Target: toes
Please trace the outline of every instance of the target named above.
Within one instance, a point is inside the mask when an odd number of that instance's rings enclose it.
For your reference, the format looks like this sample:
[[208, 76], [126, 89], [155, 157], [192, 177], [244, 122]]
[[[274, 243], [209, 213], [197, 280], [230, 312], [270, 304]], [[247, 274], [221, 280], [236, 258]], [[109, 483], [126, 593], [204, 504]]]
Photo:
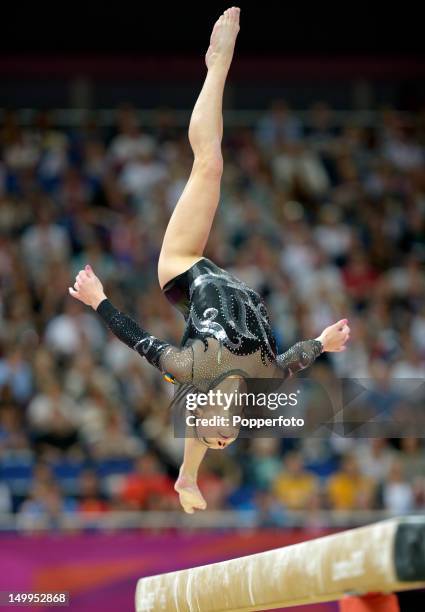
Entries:
[[218, 29], [223, 22], [224, 16], [223, 14], [216, 22], [213, 28], [212, 33], [210, 39], [210, 43], [213, 44]]
[[237, 24], [239, 20], [240, 10], [240, 8], [236, 7], [231, 7], [223, 12], [222, 16], [219, 19], [216, 25], [217, 25], [224, 22], [224, 23], [228, 23]]
[[236, 7], [232, 7], [230, 10], [229, 15], [231, 21], [236, 24], [237, 23], [238, 23], [240, 12], [240, 8]]

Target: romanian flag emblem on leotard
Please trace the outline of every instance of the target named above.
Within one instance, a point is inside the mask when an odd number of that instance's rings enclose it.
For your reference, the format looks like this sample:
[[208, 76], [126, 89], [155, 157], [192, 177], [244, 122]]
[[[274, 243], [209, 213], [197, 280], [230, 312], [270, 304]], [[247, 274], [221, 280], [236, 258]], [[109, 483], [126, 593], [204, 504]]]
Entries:
[[172, 383], [172, 384], [176, 384], [176, 380], [172, 375], [168, 373], [164, 373], [163, 376], [166, 381]]

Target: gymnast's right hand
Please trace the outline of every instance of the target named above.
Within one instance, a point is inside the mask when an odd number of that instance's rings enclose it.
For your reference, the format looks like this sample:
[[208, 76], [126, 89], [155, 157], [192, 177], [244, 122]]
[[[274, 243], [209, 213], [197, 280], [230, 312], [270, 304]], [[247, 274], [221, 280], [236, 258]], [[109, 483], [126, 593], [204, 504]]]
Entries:
[[322, 343], [324, 351], [331, 352], [341, 352], [346, 350], [346, 344], [350, 337], [350, 329], [347, 319], [343, 319], [326, 328], [318, 338]]
[[198, 486], [195, 480], [184, 475], [180, 474], [180, 475], [174, 486], [175, 491], [179, 494], [180, 503], [186, 513], [193, 514], [196, 509], [205, 510], [207, 506], [206, 502], [202, 495]]
[[96, 310], [99, 305], [106, 297], [104, 293], [102, 284], [98, 278], [94, 273], [90, 265], [86, 265], [84, 269], [79, 272], [76, 277], [76, 281], [73, 288], [69, 288], [70, 295]]

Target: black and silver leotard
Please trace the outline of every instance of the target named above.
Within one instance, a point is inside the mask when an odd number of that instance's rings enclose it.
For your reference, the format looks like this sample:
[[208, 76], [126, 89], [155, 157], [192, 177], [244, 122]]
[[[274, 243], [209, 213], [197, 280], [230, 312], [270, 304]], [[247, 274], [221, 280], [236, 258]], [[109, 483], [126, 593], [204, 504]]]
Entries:
[[309, 340], [298, 342], [285, 353], [278, 355], [266, 307], [262, 298], [242, 281], [216, 265], [208, 259], [202, 258], [187, 270], [167, 283], [163, 290], [166, 297], [183, 315], [187, 323], [180, 348], [174, 346], [151, 335], [126, 315], [120, 312], [106, 299], [100, 304], [97, 311], [116, 336], [147, 359], [153, 365], [179, 383], [188, 383], [202, 391], [212, 387], [220, 380], [231, 374], [238, 373], [246, 378], [284, 378], [312, 364], [324, 348], [319, 340]]

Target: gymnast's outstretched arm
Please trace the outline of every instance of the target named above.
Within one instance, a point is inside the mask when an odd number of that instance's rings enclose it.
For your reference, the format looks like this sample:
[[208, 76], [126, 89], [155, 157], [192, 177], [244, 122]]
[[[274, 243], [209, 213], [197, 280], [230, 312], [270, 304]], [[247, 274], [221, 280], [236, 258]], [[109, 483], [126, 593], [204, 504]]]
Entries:
[[316, 358], [323, 352], [341, 352], [345, 350], [347, 342], [350, 336], [350, 330], [347, 319], [343, 319], [326, 328], [319, 337], [313, 340], [307, 340], [299, 342], [294, 345], [286, 352], [277, 356], [276, 361], [278, 365], [282, 370], [285, 377], [288, 377], [312, 365]]
[[93, 308], [116, 336], [129, 347], [135, 350], [151, 364], [165, 374], [169, 374], [181, 383], [192, 381], [193, 355], [191, 348], [181, 349], [173, 346], [167, 342], [157, 338], [145, 330], [131, 318], [114, 307], [104, 293], [102, 284], [93, 271], [91, 267], [87, 265], [84, 270], [79, 271], [73, 288], [68, 289], [72, 296]]
[[277, 364], [282, 370], [286, 378], [289, 377], [306, 368], [312, 365], [315, 360], [323, 351], [323, 344], [318, 340], [308, 340], [299, 342], [294, 345], [284, 353], [278, 355], [276, 359]]

